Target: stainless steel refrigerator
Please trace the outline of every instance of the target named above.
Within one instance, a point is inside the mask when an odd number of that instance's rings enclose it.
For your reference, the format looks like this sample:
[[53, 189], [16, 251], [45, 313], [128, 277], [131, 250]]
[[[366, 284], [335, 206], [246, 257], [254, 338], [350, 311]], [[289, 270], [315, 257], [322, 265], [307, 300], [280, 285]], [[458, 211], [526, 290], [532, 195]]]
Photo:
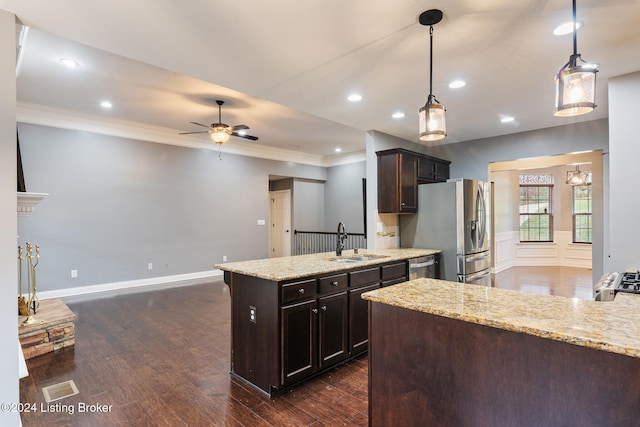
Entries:
[[491, 237], [490, 186], [488, 182], [465, 179], [459, 179], [446, 182], [420, 185], [418, 191], [418, 210], [416, 214], [400, 215], [400, 247], [442, 249], [439, 268], [440, 279], [491, 286]]

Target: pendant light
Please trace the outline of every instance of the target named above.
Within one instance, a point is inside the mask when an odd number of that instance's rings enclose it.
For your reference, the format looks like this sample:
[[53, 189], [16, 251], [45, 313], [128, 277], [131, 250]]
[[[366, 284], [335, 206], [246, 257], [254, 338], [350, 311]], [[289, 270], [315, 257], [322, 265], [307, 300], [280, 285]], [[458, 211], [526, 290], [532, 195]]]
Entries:
[[435, 9], [424, 11], [419, 17], [419, 22], [423, 25], [429, 26], [430, 42], [430, 58], [429, 81], [429, 95], [426, 104], [419, 111], [419, 139], [422, 141], [437, 141], [445, 138], [446, 134], [446, 130], [445, 111], [444, 107], [435, 97], [432, 90], [433, 64], [433, 26], [442, 20], [443, 15], [442, 11]]
[[572, 171], [567, 171], [567, 175], [566, 184], [569, 184], [573, 186], [585, 185], [587, 181], [587, 173], [580, 171], [579, 167], [580, 166], [576, 165], [576, 169]]
[[[570, 57], [568, 62], [559, 70], [555, 77], [556, 91], [556, 106], [554, 112], [554, 116], [563, 117], [580, 115], [590, 112], [596, 107], [595, 100], [595, 88], [596, 82], [597, 64], [592, 64], [582, 60], [581, 55], [577, 53], [576, 4], [576, 0], [573, 0], [573, 53]], [[577, 65], [579, 59], [582, 65]]]

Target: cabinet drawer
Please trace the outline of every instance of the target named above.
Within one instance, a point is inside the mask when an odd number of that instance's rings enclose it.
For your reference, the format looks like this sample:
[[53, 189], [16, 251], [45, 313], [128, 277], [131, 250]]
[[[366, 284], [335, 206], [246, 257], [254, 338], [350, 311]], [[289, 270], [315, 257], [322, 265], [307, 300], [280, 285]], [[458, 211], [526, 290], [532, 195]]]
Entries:
[[381, 286], [384, 287], [385, 287], [393, 285], [407, 281], [406, 277], [403, 277], [394, 279], [387, 280], [382, 282]]
[[282, 285], [282, 306], [293, 302], [303, 301], [307, 299], [315, 298], [316, 284], [316, 280], [313, 279]]
[[376, 267], [362, 270], [356, 271], [349, 273], [350, 277], [350, 284], [351, 288], [374, 284], [380, 281], [380, 269], [377, 265]]
[[346, 273], [342, 273], [336, 275], [324, 277], [318, 279], [318, 286], [319, 294], [324, 294], [344, 290], [346, 290], [348, 286], [348, 279]]
[[400, 263], [386, 265], [382, 266], [382, 280], [384, 281], [399, 278], [406, 278], [407, 274], [407, 266], [405, 261]]

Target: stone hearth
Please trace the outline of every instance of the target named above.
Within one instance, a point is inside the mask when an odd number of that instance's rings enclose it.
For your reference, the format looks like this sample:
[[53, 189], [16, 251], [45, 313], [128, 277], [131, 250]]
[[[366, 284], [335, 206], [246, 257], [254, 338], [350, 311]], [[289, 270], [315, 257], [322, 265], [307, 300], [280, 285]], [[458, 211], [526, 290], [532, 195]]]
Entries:
[[74, 313], [65, 305], [61, 299], [52, 299], [40, 301], [39, 308], [34, 318], [42, 321], [38, 323], [28, 324], [22, 324], [27, 316], [19, 316], [18, 324], [19, 340], [24, 354], [24, 358], [28, 359], [69, 346], [74, 345], [75, 339], [74, 321], [76, 317]]

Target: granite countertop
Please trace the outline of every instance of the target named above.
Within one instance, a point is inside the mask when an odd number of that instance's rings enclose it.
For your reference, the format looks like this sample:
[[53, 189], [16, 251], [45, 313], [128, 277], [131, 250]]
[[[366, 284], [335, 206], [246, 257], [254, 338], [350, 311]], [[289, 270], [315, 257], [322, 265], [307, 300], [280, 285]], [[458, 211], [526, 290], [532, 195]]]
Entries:
[[[274, 281], [280, 281], [294, 279], [308, 276], [341, 271], [366, 266], [398, 261], [440, 253], [440, 250], [408, 248], [397, 248], [393, 249], [383, 249], [371, 251], [362, 250], [356, 255], [353, 250], [344, 250], [342, 257], [337, 257], [334, 252], [328, 252], [312, 254], [235, 262], [219, 264], [213, 266], [218, 269]], [[374, 255], [381, 256], [381, 258], [353, 263], [346, 263], [331, 261], [340, 258], [347, 258], [367, 255]]]
[[526, 293], [518, 291], [430, 279], [418, 279], [364, 293], [363, 298], [371, 301], [515, 332], [527, 334], [634, 357], [640, 357], [640, 296], [618, 293], [612, 302], [602, 302], [557, 296]]

